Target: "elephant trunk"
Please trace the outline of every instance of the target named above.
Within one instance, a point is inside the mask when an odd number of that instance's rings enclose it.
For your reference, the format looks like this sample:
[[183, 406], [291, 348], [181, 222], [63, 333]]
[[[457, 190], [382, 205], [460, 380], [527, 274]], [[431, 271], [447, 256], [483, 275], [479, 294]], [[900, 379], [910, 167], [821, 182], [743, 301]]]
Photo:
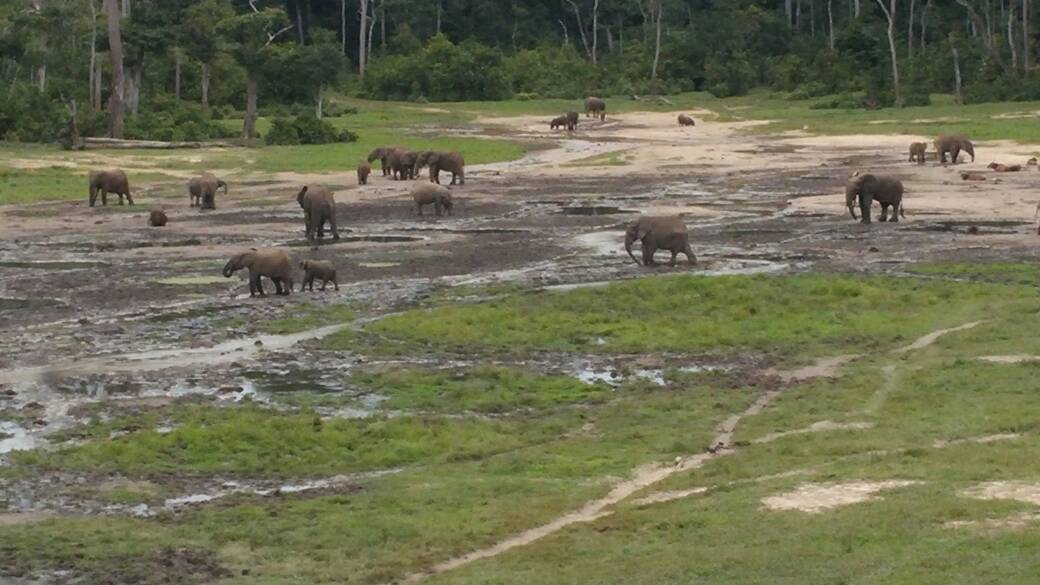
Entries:
[[641, 265], [641, 263], [634, 255], [632, 251], [632, 246], [636, 238], [636, 234], [631, 230], [626, 233], [625, 242], [625, 249], [627, 253], [637, 265]]
[[228, 188], [227, 183], [221, 180], [218, 180], [217, 185], [218, 189], [222, 187], [224, 191], [224, 195], [227, 196], [228, 192]]
[[974, 150], [973, 145], [969, 143], [965, 147], [965, 151], [969, 153], [972, 159], [972, 162], [975, 162], [975, 154]]
[[304, 197], [308, 190], [308, 186], [304, 186], [297, 195], [296, 199], [301, 208], [304, 206]]
[[858, 219], [858, 218], [855, 212], [855, 206], [858, 193], [856, 189], [850, 187], [846, 187], [846, 205], [853, 219]]
[[94, 206], [97, 197], [97, 193], [98, 189], [96, 184], [92, 180], [89, 186], [89, 204], [92, 208]]
[[222, 273], [224, 277], [229, 278], [233, 275], [234, 272], [240, 268], [235, 264], [234, 260], [230, 260], [224, 267]]

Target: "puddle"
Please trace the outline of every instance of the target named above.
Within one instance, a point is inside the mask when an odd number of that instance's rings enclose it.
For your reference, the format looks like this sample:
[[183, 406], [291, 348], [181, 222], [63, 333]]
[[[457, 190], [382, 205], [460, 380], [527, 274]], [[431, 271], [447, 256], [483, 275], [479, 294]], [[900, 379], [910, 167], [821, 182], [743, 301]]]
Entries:
[[875, 482], [853, 482], [841, 484], [805, 484], [789, 492], [767, 497], [761, 501], [766, 509], [780, 511], [792, 510], [814, 514], [837, 508], [877, 499], [876, 494], [885, 491], [920, 484], [921, 482], [909, 480], [891, 480]]
[[567, 215], [596, 216], [606, 215], [629, 214], [639, 214], [637, 210], [624, 209], [613, 206], [571, 206], [563, 208], [558, 212]]
[[220, 276], [198, 275], [186, 276], [172, 277], [155, 280], [154, 282], [158, 284], [180, 286], [205, 285], [210, 284], [226, 283], [228, 280]]
[[85, 252], [99, 252], [161, 247], [182, 247], [199, 246], [204, 243], [198, 238], [188, 238], [180, 240], [158, 241], [136, 241], [114, 242], [45, 242], [38, 245], [53, 248], [68, 249]]
[[575, 370], [572, 375], [580, 381], [587, 384], [605, 383], [615, 387], [630, 379], [639, 379], [647, 381], [659, 386], [666, 386], [668, 382], [665, 375], [670, 372], [687, 373], [698, 373], [724, 371], [728, 368], [717, 366], [685, 366], [672, 368], [652, 369], [640, 368], [625, 370], [611, 367], [603, 368], [584, 366]]
[[0, 422], [0, 456], [13, 451], [32, 450], [37, 444], [37, 440], [30, 432], [18, 425], [12, 422]]

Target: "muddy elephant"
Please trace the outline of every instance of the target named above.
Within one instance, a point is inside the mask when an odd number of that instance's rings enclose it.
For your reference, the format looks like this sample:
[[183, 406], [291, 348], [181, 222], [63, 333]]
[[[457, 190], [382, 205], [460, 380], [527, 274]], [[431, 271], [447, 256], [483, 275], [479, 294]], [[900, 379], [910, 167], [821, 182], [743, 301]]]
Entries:
[[960, 152], [963, 151], [969, 154], [973, 163], [975, 160], [975, 152], [973, 143], [967, 138], [963, 136], [940, 136], [933, 141], [941, 164], [946, 162], [946, 154], [949, 153], [953, 164], [957, 164]]
[[577, 112], [569, 111], [565, 115], [567, 130], [570, 131], [575, 131], [579, 120], [579, 116]]
[[[871, 206], [873, 201], [878, 201], [881, 206], [882, 211], [879, 221], [884, 222], [888, 221], [888, 208], [892, 207], [891, 222], [897, 222], [900, 216], [905, 217], [903, 206], [904, 185], [900, 180], [890, 176], [858, 173], [852, 176], [846, 186], [846, 205], [853, 219], [859, 219], [864, 224], [871, 224]], [[858, 198], [862, 218], [857, 218], [855, 212], [855, 205]]]
[[367, 181], [369, 176], [371, 172], [371, 166], [366, 160], [362, 160], [358, 162], [357, 171], [358, 185], [367, 185]]
[[695, 122], [693, 118], [685, 114], [678, 114], [678, 122], [680, 126], [695, 126]]
[[416, 175], [416, 168], [415, 163], [420, 153], [403, 148], [399, 148], [392, 151], [387, 158], [393, 180], [408, 180], [413, 179]]
[[632, 245], [637, 240], [641, 241], [643, 258], [642, 264], [646, 266], [655, 266], [654, 255], [658, 249], [664, 249], [671, 252], [671, 266], [675, 266], [678, 253], [684, 253], [690, 266], [696, 264], [696, 258], [689, 244], [688, 232], [685, 224], [679, 216], [647, 216], [639, 219], [627, 228], [625, 238], [625, 250], [637, 265], [641, 262], [632, 254]]
[[218, 190], [222, 188], [226, 198], [228, 189], [227, 183], [210, 173], [205, 173], [197, 177], [190, 179], [188, 183], [188, 188], [190, 200], [190, 207], [198, 207], [201, 209], [215, 209], [215, 197]]
[[283, 250], [273, 249], [258, 250], [254, 248], [247, 251], [233, 255], [223, 268], [222, 275], [229, 278], [238, 270], [245, 269], [249, 270], [249, 282], [250, 296], [265, 296], [260, 277], [268, 277], [274, 283], [277, 295], [289, 295], [293, 291], [292, 266], [289, 254]]
[[324, 185], [309, 185], [303, 187], [296, 197], [297, 202], [304, 211], [306, 238], [310, 241], [324, 238], [324, 224], [328, 223], [334, 240], [340, 239], [335, 216], [335, 201], [333, 193]]
[[129, 205], [135, 205], [130, 192], [127, 176], [123, 170], [115, 170], [93, 171], [89, 173], [89, 205], [93, 207], [99, 194], [103, 205], [107, 205], [107, 195], [110, 193], [119, 195], [119, 204], [124, 205], [123, 199], [125, 195]]
[[584, 109], [586, 117], [592, 116], [590, 117], [598, 118], [602, 121], [605, 120], [606, 106], [605, 101], [597, 97], [590, 96], [585, 99], [584, 104]]
[[168, 220], [167, 216], [162, 208], [158, 207], [153, 207], [149, 214], [148, 225], [152, 227], [162, 227], [166, 225]]
[[301, 292], [308, 289], [313, 292], [313, 284], [315, 280], [321, 281], [322, 285], [320, 290], [325, 291], [328, 282], [333, 282], [335, 291], [339, 290], [336, 270], [332, 263], [328, 261], [305, 260], [300, 263], [300, 267], [304, 272], [304, 276], [301, 287]]
[[1017, 164], [1011, 165], [1007, 165], [1000, 163], [992, 162], [986, 166], [995, 172], [1018, 172], [1022, 171], [1022, 166]]
[[405, 147], [399, 146], [383, 146], [375, 149], [370, 152], [367, 158], [367, 160], [370, 164], [376, 160], [380, 160], [383, 177], [391, 174], [389, 160], [390, 154], [395, 150], [402, 149]]
[[550, 121], [550, 129], [555, 130], [559, 128], [563, 128], [567, 126], [567, 119], [566, 115], [562, 115], [554, 118]]
[[463, 155], [459, 152], [435, 151], [425, 151], [420, 153], [415, 162], [415, 174], [418, 175], [418, 170], [425, 166], [429, 166], [429, 173], [430, 181], [439, 184], [440, 180], [440, 171], [447, 171], [453, 173], [451, 185], [465, 185], [465, 163]]
[[910, 144], [909, 149], [909, 158], [908, 162], [915, 162], [918, 164], [925, 164], [926, 160], [927, 143], [923, 142], [915, 142]]
[[424, 206], [432, 204], [434, 205], [436, 215], [440, 217], [445, 210], [450, 216], [453, 211], [453, 202], [451, 193], [449, 189], [438, 184], [428, 183], [423, 183], [413, 188], [412, 193], [416, 214], [422, 218], [423, 213], [422, 211]]

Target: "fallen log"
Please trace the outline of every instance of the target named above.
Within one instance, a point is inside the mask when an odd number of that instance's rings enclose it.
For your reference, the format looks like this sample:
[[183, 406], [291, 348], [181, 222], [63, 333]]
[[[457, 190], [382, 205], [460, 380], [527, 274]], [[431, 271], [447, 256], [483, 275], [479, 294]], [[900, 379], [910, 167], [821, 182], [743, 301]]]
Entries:
[[82, 141], [83, 148], [88, 149], [106, 148], [171, 149], [225, 148], [239, 146], [234, 143], [226, 141], [165, 141], [120, 139], [97, 137], [84, 137]]

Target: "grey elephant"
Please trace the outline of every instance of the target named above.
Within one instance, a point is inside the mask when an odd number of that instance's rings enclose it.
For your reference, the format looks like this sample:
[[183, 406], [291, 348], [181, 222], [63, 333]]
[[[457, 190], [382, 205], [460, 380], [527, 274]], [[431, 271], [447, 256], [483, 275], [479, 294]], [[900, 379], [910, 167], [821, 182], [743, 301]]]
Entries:
[[430, 181], [439, 184], [440, 180], [440, 171], [444, 170], [452, 173], [451, 185], [465, 185], [465, 161], [463, 156], [460, 152], [434, 151], [424, 151], [419, 154], [415, 161], [415, 175], [423, 166], [429, 166]]
[[335, 215], [335, 201], [333, 193], [325, 185], [307, 185], [300, 190], [296, 197], [297, 202], [304, 211], [306, 238], [310, 241], [316, 239], [321, 240], [324, 236], [324, 224], [328, 223], [334, 240], [340, 240]]
[[388, 157], [388, 163], [394, 180], [409, 180], [414, 178], [416, 174], [415, 169], [415, 163], [420, 153], [403, 148], [392, 150]]
[[203, 173], [201, 176], [191, 178], [188, 183], [188, 188], [190, 200], [190, 207], [198, 207], [201, 209], [215, 209], [215, 197], [218, 190], [222, 188], [226, 197], [228, 188], [227, 183], [210, 173]]
[[107, 195], [110, 193], [119, 195], [119, 204], [124, 205], [123, 199], [125, 195], [129, 205], [135, 205], [131, 195], [127, 176], [123, 170], [114, 170], [92, 171], [89, 175], [89, 205], [93, 207], [99, 194], [103, 205], [107, 205]]
[[975, 160], [975, 152], [973, 143], [967, 138], [963, 136], [958, 136], [944, 135], [936, 138], [934, 144], [939, 157], [940, 163], [946, 163], [946, 154], [949, 153], [953, 164], [957, 164], [960, 152], [963, 151], [969, 154], [973, 163]]
[[158, 206], [154, 206], [150, 211], [148, 222], [148, 225], [152, 227], [163, 227], [167, 224], [168, 220], [167, 216], [162, 208]]
[[[851, 177], [846, 186], [846, 206], [854, 219], [859, 219], [864, 224], [871, 224], [871, 206], [873, 201], [878, 201], [881, 206], [882, 211], [879, 221], [884, 222], [888, 221], [888, 208], [892, 207], [891, 222], [898, 222], [900, 216], [905, 217], [903, 206], [904, 184], [897, 178], [883, 175], [865, 174], [856, 173]], [[858, 200], [863, 218], [857, 218], [855, 212], [855, 205]]]
[[597, 97], [592, 96], [585, 98], [584, 107], [586, 117], [598, 118], [602, 121], [605, 120], [606, 106], [605, 101]]
[[550, 130], [554, 130], [559, 128], [563, 128], [567, 126], [567, 119], [566, 115], [562, 115], [552, 119], [550, 122]]
[[304, 260], [300, 263], [300, 267], [304, 272], [304, 276], [301, 287], [301, 291], [307, 290], [308, 286], [310, 291], [313, 291], [313, 284], [315, 280], [321, 281], [321, 291], [325, 290], [328, 283], [333, 282], [335, 291], [339, 290], [337, 278], [337, 272], [333, 264], [329, 261]]
[[927, 143], [923, 142], [912, 142], [909, 147], [909, 158], [908, 162], [915, 162], [918, 164], [924, 164], [926, 161]]
[[371, 163], [378, 159], [381, 163], [382, 175], [387, 176], [391, 174], [389, 160], [390, 154], [395, 150], [402, 149], [405, 147], [399, 146], [381, 146], [371, 151], [366, 160]]
[[654, 255], [658, 249], [664, 249], [671, 252], [670, 266], [675, 266], [678, 253], [684, 253], [690, 266], [696, 264], [696, 258], [690, 246], [688, 232], [685, 224], [679, 216], [648, 216], [641, 218], [627, 227], [625, 238], [625, 250], [637, 265], [641, 262], [632, 254], [632, 246], [636, 240], [641, 241], [642, 249], [642, 264], [648, 266], [655, 266]]
[[437, 184], [429, 183], [422, 183], [413, 188], [412, 193], [416, 214], [422, 218], [423, 212], [423, 207], [430, 204], [434, 205], [436, 215], [440, 217], [445, 210], [451, 216], [453, 208], [453, 202], [450, 190], [446, 187]]
[[274, 283], [277, 295], [289, 295], [293, 291], [292, 266], [289, 254], [283, 250], [275, 249], [258, 250], [254, 248], [247, 251], [238, 253], [231, 257], [223, 269], [222, 275], [229, 278], [238, 270], [245, 269], [249, 270], [249, 282], [250, 296], [266, 296], [262, 286], [261, 277], [267, 276]]
[[565, 115], [567, 130], [570, 131], [575, 131], [579, 120], [579, 116], [577, 112], [569, 111]]
[[367, 181], [369, 176], [371, 172], [371, 167], [369, 163], [365, 160], [361, 160], [358, 164], [357, 169], [357, 177], [359, 185], [367, 185]]

